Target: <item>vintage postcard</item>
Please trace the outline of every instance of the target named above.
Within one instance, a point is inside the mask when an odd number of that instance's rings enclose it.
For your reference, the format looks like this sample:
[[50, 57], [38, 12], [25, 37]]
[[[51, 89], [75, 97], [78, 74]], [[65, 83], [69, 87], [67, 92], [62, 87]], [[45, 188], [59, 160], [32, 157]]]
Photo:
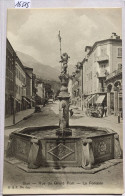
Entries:
[[72, 8], [64, 9], [57, 9], [8, 9], [7, 16], [6, 60], [5, 115], [4, 146], [4, 167], [3, 194], [123, 194], [123, 128], [122, 83], [122, 8]]

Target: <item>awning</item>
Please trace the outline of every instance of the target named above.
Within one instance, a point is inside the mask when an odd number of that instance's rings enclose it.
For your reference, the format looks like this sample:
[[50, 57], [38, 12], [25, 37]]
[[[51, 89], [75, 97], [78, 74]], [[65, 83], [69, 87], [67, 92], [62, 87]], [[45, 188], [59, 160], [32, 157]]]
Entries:
[[102, 103], [104, 101], [105, 95], [100, 95], [97, 100], [96, 103], [97, 104]]
[[35, 102], [35, 100], [31, 99], [30, 100], [30, 101]]
[[91, 95], [89, 95], [85, 100], [86, 103], [91, 97]]
[[92, 101], [96, 95], [95, 94], [91, 96], [88, 101], [89, 103], [92, 102]]
[[21, 101], [16, 98], [15, 97], [15, 101], [18, 101], [16, 102], [21, 103]]
[[26, 102], [30, 104], [30, 103], [24, 96], [23, 98]]
[[21, 103], [21, 100], [19, 100], [15, 97], [14, 99], [14, 96], [11, 96], [12, 100], [13, 99], [19, 103]]

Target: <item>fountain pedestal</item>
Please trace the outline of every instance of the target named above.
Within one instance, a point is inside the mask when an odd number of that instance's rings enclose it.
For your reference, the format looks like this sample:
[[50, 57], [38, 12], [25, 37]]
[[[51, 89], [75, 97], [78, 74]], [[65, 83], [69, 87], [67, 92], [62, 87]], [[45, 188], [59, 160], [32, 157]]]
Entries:
[[69, 104], [70, 94], [68, 93], [68, 89], [69, 75], [67, 74], [67, 70], [68, 64], [67, 66], [69, 56], [67, 55], [69, 54], [65, 53], [61, 56], [61, 63], [63, 63], [61, 75], [60, 74], [59, 78], [61, 82], [61, 86], [60, 93], [58, 97], [59, 101], [59, 126], [60, 128], [56, 131], [56, 135], [64, 137], [62, 136], [70, 136], [72, 135], [72, 131], [69, 127]]

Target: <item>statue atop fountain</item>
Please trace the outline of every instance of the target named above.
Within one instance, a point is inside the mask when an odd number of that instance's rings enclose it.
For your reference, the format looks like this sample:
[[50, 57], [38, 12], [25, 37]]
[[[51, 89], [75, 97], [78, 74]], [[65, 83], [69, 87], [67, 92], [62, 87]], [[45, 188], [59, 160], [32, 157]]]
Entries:
[[67, 66], [68, 61], [69, 57], [70, 58], [67, 53], [63, 53], [61, 56], [61, 61], [59, 62], [63, 64], [62, 68], [62, 72], [61, 73], [67, 74], [67, 73], [68, 64]]
[[61, 73], [59, 77], [59, 78], [61, 82], [61, 84], [60, 93], [58, 97], [59, 99], [59, 127], [60, 127], [57, 131], [57, 135], [63, 136], [67, 136], [72, 135], [72, 132], [70, 128], [69, 130], [69, 104], [70, 94], [68, 92], [68, 88], [69, 74], [67, 73], [68, 63], [68, 59], [70, 58], [67, 53], [63, 53], [61, 56], [61, 61], [60, 61], [62, 64], [62, 68]]

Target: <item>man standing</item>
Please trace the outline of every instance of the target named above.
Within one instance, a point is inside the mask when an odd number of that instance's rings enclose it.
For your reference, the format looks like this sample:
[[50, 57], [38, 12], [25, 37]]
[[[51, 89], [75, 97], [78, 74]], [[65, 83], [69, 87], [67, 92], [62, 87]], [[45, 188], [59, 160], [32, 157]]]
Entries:
[[105, 104], [104, 109], [105, 116], [106, 118], [107, 110], [107, 106]]

